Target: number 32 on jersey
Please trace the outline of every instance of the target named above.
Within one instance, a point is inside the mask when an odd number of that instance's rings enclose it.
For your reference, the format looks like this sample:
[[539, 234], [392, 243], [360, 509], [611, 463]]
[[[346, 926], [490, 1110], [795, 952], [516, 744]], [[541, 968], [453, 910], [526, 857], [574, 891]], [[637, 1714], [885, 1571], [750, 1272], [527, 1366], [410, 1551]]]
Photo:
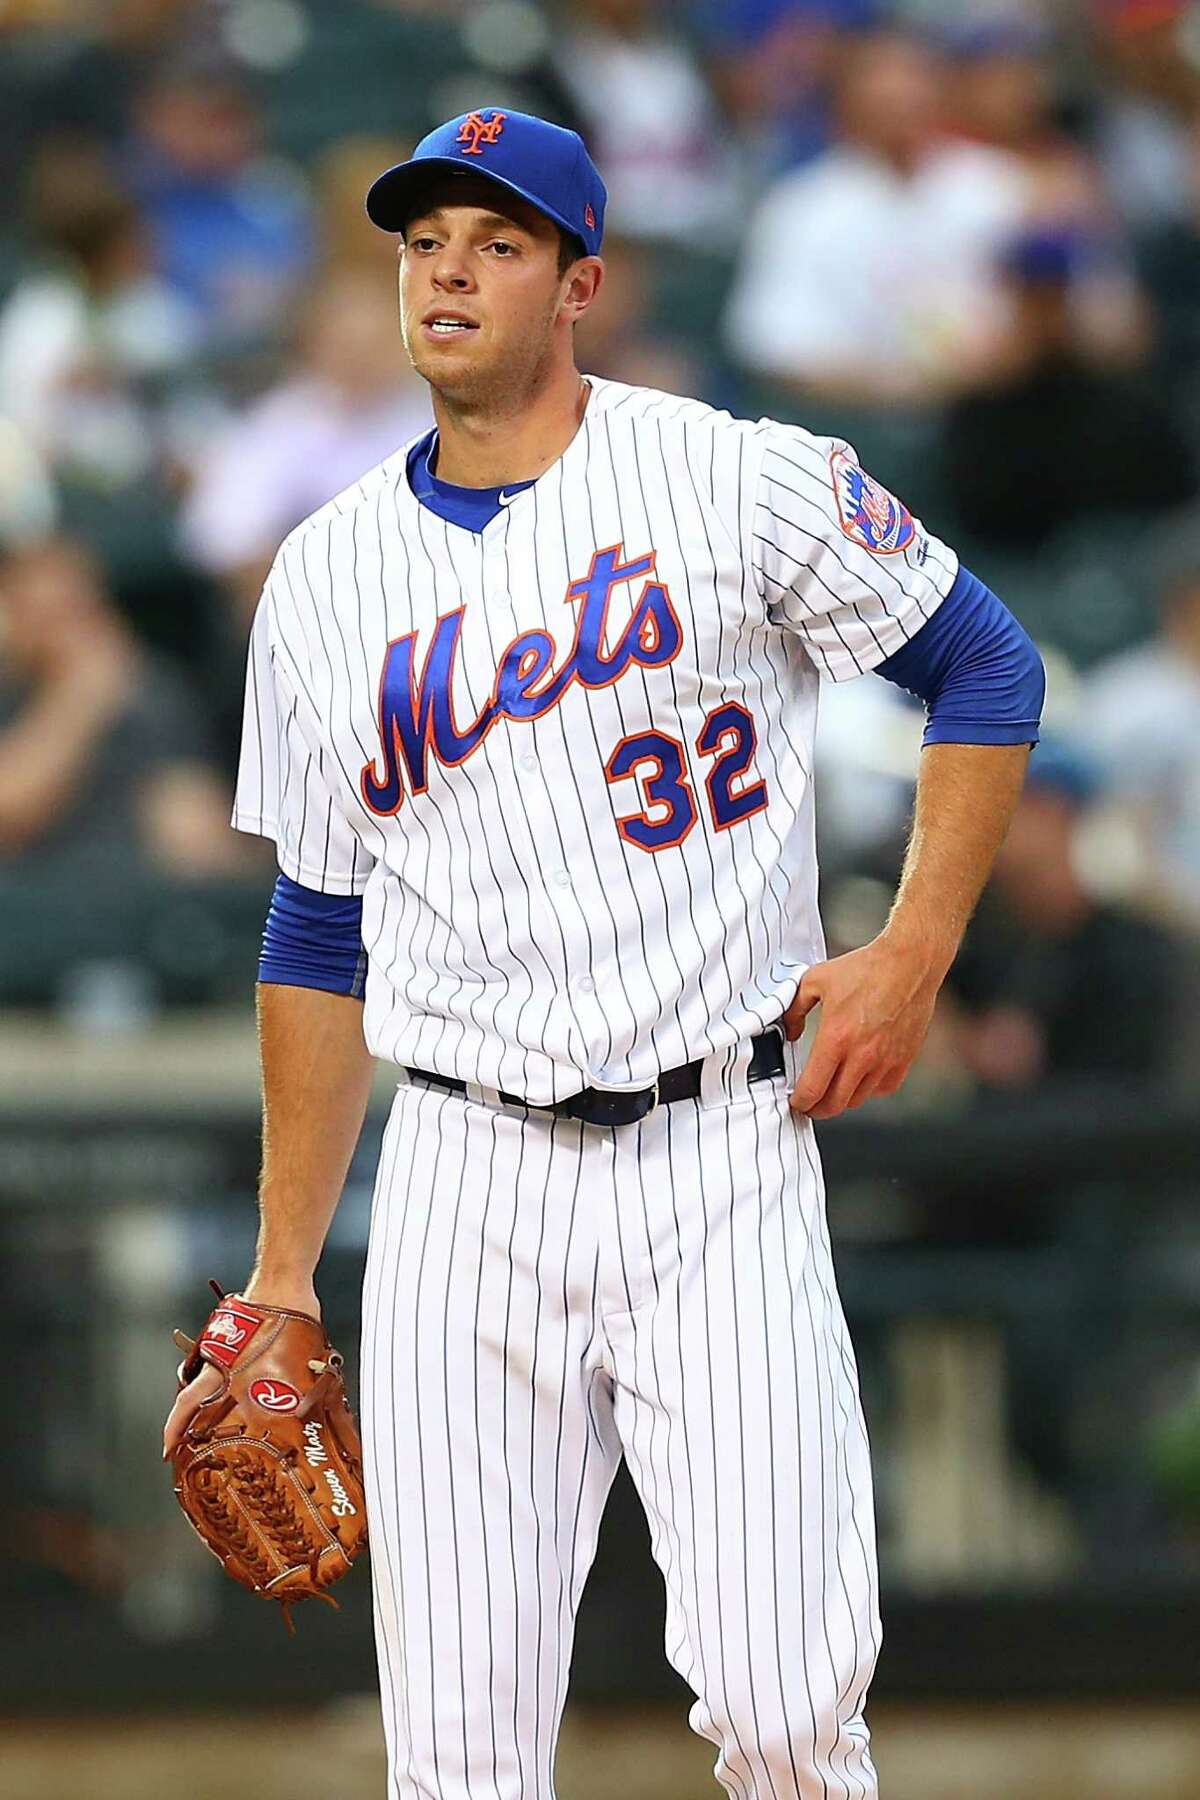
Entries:
[[[621, 740], [610, 756], [604, 768], [610, 784], [634, 779], [640, 789], [641, 809], [617, 818], [617, 827], [625, 841], [651, 853], [680, 845], [698, 820], [697, 802], [688, 774], [685, 746], [677, 737], [653, 728]], [[696, 740], [696, 751], [711, 764], [705, 783], [709, 811], [716, 830], [727, 830], [768, 805], [766, 782], [747, 777], [757, 744], [752, 714], [737, 702], [726, 702], [710, 711]]]

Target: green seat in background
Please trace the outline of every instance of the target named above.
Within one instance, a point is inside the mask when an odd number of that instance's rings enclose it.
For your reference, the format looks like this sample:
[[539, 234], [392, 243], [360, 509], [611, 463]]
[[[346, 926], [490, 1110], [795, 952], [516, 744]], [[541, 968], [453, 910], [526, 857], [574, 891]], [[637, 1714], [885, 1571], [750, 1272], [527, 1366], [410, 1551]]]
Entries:
[[657, 331], [679, 342], [709, 362], [720, 358], [722, 353], [722, 319], [731, 281], [732, 266], [728, 258], [665, 244], [646, 249], [653, 270], [652, 285], [651, 322]]
[[449, 11], [444, 21], [358, 0], [338, 0], [338, 4], [309, 5], [305, 10], [306, 38], [295, 56], [263, 79], [270, 138], [275, 148], [305, 163], [347, 134], [418, 138], [455, 105], [439, 106], [448, 84], [463, 73], [463, 50], [458, 22]]
[[1084, 669], [1151, 635], [1158, 612], [1153, 580], [1153, 549], [1161, 524], [1146, 519], [1126, 518], [1068, 528], [1033, 556], [1015, 556], [961, 539], [956, 543], [964, 562], [999, 593], [1041, 645], [1059, 650], [1075, 668]]

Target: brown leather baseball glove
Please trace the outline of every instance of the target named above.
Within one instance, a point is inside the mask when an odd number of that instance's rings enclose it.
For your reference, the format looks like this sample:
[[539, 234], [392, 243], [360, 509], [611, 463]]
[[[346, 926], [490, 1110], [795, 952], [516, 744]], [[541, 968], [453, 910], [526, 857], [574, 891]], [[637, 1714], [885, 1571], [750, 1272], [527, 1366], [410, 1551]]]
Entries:
[[291, 1604], [313, 1597], [338, 1605], [326, 1589], [343, 1576], [367, 1543], [361, 1447], [342, 1378], [342, 1357], [330, 1345], [322, 1324], [308, 1315], [226, 1295], [213, 1283], [219, 1302], [195, 1342], [176, 1330], [175, 1342], [186, 1355], [177, 1372], [180, 1391], [208, 1364], [220, 1375], [220, 1387], [199, 1406], [171, 1457], [177, 1498], [190, 1523], [231, 1576], [260, 1595], [281, 1602], [289, 1631]]

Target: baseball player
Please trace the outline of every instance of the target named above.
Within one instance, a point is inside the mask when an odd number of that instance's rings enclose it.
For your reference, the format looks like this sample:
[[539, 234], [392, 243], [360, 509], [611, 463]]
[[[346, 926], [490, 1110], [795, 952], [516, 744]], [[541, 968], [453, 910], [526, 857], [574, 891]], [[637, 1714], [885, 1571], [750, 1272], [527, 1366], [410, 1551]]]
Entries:
[[[1044, 682], [1038, 653], [999, 601], [859, 465], [851, 447], [776, 421], [742, 422], [692, 400], [582, 376], [573, 360], [572, 329], [601, 293], [605, 190], [580, 137], [531, 116], [486, 107], [442, 125], [370, 189], [369, 216], [398, 239], [402, 339], [432, 393], [435, 425], [293, 531], [275, 559], [253, 628], [235, 824], [275, 840], [281, 871], [266, 928], [258, 997], [265, 1096], [259, 1256], [243, 1296], [315, 1313], [314, 1272], [365, 1112], [373, 1056], [396, 1065], [397, 1085], [376, 1180], [364, 1290], [361, 1388], [376, 1627], [391, 1794], [411, 1800], [549, 1800], [577, 1607], [617, 1463], [630, 1464], [667, 1590], [666, 1653], [696, 1694], [690, 1723], [716, 1746], [715, 1777], [737, 1800], [866, 1800], [878, 1791], [863, 1708], [880, 1641], [869, 1455], [851, 1349], [834, 1281], [813, 1124], [899, 1087], [923, 1042], [937, 993], [1004, 833], [1036, 735]], [[818, 685], [871, 669], [925, 698], [928, 720], [911, 842], [887, 928], [861, 950], [826, 961], [816, 901], [812, 768]], [[204, 1376], [183, 1391], [166, 1430], [171, 1445], [203, 1392]], [[802, 1071], [793, 1044], [816, 1007], [820, 1021]]]

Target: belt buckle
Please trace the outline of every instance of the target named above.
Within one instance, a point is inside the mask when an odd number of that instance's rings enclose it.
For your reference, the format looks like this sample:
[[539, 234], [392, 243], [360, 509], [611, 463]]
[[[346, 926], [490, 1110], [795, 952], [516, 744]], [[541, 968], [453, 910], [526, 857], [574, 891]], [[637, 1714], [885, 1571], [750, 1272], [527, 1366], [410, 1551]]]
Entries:
[[657, 1077], [649, 1087], [622, 1095], [619, 1091], [612, 1096], [611, 1104], [618, 1104], [623, 1098], [628, 1108], [619, 1122], [624, 1125], [639, 1123], [655, 1111], [660, 1103], [660, 1087]]

